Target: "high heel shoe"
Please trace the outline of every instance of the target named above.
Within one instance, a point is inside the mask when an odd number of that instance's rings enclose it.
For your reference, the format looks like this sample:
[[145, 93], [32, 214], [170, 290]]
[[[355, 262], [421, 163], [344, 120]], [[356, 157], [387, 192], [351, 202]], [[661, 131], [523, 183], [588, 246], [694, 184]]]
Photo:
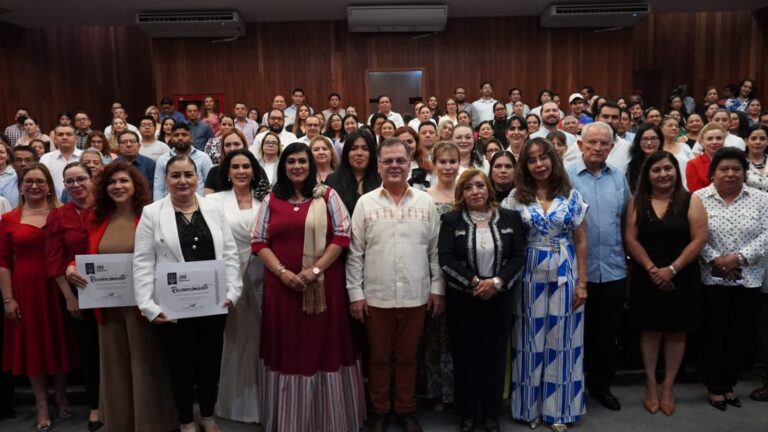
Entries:
[[735, 395], [731, 395], [731, 396], [726, 395], [725, 398], [725, 403], [732, 406], [739, 408], [743, 407], [741, 402]]
[[643, 403], [644, 408], [651, 414], [656, 414], [659, 410], [660, 405], [658, 401], [653, 401], [646, 399], [645, 399]]
[[665, 398], [664, 397], [664, 388], [660, 388], [662, 395], [660, 398], [661, 402], [660, 403], [660, 408], [663, 413], [667, 416], [673, 415], [676, 409], [676, 406], [674, 402], [674, 398], [672, 394], [672, 387], [669, 388], [669, 398], [672, 402], [664, 402]]

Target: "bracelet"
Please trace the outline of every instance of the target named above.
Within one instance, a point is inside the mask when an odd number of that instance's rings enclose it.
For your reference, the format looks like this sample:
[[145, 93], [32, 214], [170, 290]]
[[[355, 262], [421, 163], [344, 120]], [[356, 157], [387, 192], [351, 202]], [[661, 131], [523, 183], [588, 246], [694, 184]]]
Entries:
[[745, 256], [740, 252], [737, 255], [739, 260], [739, 264], [742, 266], [747, 266], [748, 264], [748, 262]]
[[677, 270], [673, 264], [670, 264], [669, 267], [673, 275], [673, 276], [677, 274]]
[[650, 272], [653, 269], [657, 267], [654, 265], [650, 265], [652, 266], [648, 267], [646, 271]]
[[278, 268], [273, 271], [274, 274], [279, 277], [280, 275], [286, 271], [286, 267], [282, 264], [279, 264]]

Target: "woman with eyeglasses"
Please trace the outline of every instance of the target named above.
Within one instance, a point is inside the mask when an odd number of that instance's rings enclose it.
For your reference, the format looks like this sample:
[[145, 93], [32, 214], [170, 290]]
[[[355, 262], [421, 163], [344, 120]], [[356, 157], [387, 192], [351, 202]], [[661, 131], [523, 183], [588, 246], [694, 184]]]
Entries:
[[[95, 309], [94, 313], [98, 326], [102, 415], [107, 430], [111, 432], [132, 432], [136, 431], [165, 432], [178, 425], [171, 394], [167, 368], [160, 355], [162, 348], [155, 334], [135, 306]], [[101, 179], [95, 184], [93, 209], [86, 222], [87, 234], [87, 254], [107, 254], [130, 253], [134, 251], [136, 225], [145, 205], [149, 203], [150, 195], [148, 183], [137, 169], [125, 161], [116, 161], [106, 166]], [[70, 284], [79, 288], [85, 287], [88, 281], [77, 271], [73, 262], [66, 268], [66, 277]]]
[[[629, 160], [626, 176], [630, 191], [633, 195], [637, 189], [642, 167], [646, 159], [661, 148], [662, 138], [661, 130], [655, 125], [648, 123], [642, 123], [639, 127], [629, 151], [630, 162]], [[680, 170], [682, 174], [686, 171]]]
[[109, 141], [102, 132], [93, 130], [85, 142], [84, 149], [92, 148], [100, 152], [103, 164], [107, 164], [116, 159], [117, 155], [110, 150], [109, 145]]
[[75, 255], [88, 254], [88, 235], [87, 222], [94, 204], [94, 184], [90, 169], [80, 162], [72, 162], [63, 169], [64, 184], [69, 198], [69, 203], [50, 211], [46, 224], [46, 266], [49, 277], [53, 277], [65, 300], [67, 310], [73, 319], [71, 321], [75, 334], [80, 357], [87, 403], [90, 409], [88, 427], [90, 431], [95, 431], [103, 425], [99, 415], [99, 393], [100, 379], [98, 325], [92, 309], [79, 309], [78, 291], [66, 280], [66, 270], [69, 264], [75, 260]]
[[3, 369], [16, 376], [25, 375], [29, 377], [36, 405], [36, 428], [38, 432], [48, 432], [51, 428], [51, 418], [49, 413], [47, 384], [49, 376], [54, 376], [56, 402], [59, 417], [71, 418], [73, 414], [66, 395], [66, 374], [78, 365], [75, 342], [53, 279], [39, 266], [46, 261], [45, 248], [46, 235], [44, 227], [51, 211], [59, 206], [52, 177], [44, 164], [32, 163], [21, 173], [19, 205], [16, 209], [5, 214], [0, 221], [0, 289], [4, 306]]
[[277, 180], [277, 170], [278, 160], [282, 152], [283, 147], [279, 136], [273, 132], [267, 132], [260, 143], [257, 147], [254, 153], [259, 163], [265, 172], [269, 181], [270, 185], [274, 185]]

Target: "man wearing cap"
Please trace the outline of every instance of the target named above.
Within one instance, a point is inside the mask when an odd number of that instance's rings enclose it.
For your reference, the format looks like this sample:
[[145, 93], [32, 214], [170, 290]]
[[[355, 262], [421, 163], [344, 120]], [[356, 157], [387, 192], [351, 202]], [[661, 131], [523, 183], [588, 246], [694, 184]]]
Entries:
[[571, 115], [577, 119], [580, 125], [584, 125], [593, 122], [592, 118], [584, 112], [584, 105], [585, 101], [581, 93], [574, 93], [569, 96], [569, 103], [571, 110]]

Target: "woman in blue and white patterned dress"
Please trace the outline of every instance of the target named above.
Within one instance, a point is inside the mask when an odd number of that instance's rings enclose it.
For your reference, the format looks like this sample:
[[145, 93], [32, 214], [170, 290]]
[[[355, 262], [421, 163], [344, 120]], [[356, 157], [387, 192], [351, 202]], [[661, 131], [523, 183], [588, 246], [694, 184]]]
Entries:
[[553, 145], [545, 139], [538, 138], [524, 143], [515, 172], [515, 188], [504, 201], [502, 207], [519, 211], [527, 233], [527, 243], [521, 280], [521, 287], [514, 306], [515, 320], [512, 333], [513, 355], [512, 378], [512, 415], [514, 419], [527, 422], [533, 429], [545, 421], [556, 432], [567, 430], [567, 424], [576, 422], [585, 411], [583, 368], [583, 349], [584, 305], [587, 295], [586, 284], [587, 278], [586, 263], [587, 249], [584, 219], [587, 207], [579, 193], [571, 185]]

